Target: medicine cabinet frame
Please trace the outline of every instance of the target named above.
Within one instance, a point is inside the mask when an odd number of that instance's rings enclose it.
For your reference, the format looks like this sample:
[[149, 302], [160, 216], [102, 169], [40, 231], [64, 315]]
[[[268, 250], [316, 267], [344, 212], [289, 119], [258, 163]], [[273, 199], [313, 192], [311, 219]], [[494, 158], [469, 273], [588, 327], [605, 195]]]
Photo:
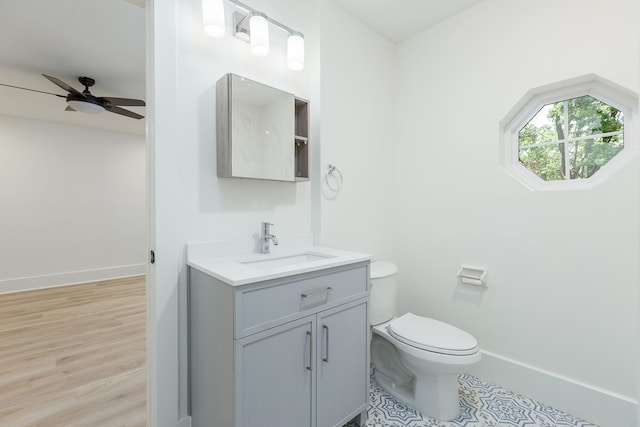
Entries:
[[219, 79], [216, 86], [217, 156], [217, 176], [225, 178], [242, 178], [294, 182], [309, 181], [309, 101], [289, 93], [237, 75], [230, 73]]

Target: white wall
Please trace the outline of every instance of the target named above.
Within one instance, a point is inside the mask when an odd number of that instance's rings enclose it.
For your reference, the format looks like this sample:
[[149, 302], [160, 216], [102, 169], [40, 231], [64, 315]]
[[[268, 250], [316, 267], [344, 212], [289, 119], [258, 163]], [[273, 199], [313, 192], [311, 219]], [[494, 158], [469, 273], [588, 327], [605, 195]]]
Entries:
[[[262, 58], [253, 56], [245, 43], [228, 35], [221, 39], [210, 39], [203, 33], [199, 0], [175, 2], [174, 8], [157, 2], [150, 13], [154, 20], [154, 80], [151, 98], [155, 98], [154, 162], [157, 189], [153, 190], [156, 225], [152, 225], [158, 262], [152, 270], [156, 283], [151, 295], [155, 321], [157, 393], [153, 398], [158, 425], [173, 425], [186, 418], [186, 293], [185, 244], [192, 240], [231, 240], [257, 236], [260, 222], [267, 220], [275, 224], [272, 230], [276, 235], [313, 232], [318, 243], [390, 257], [393, 239], [389, 201], [393, 184], [393, 45], [326, 2], [311, 0], [271, 0], [254, 6], [281, 22], [305, 34], [305, 70], [293, 73], [286, 68], [284, 35], [272, 30], [270, 55]], [[311, 182], [296, 184], [253, 180], [217, 179], [216, 171], [215, 82], [228, 71], [290, 92], [310, 100], [311, 118]], [[335, 202], [320, 201], [320, 181], [327, 162], [336, 163], [346, 177], [344, 190]], [[345, 40], [352, 44], [359, 54], [345, 61]], [[320, 69], [320, 43], [330, 67]], [[320, 38], [320, 19], [326, 19], [326, 29]], [[344, 99], [351, 99], [350, 115], [344, 105]], [[336, 25], [338, 18], [344, 25]]]
[[144, 136], [5, 116], [0, 116], [0, 199], [2, 203], [2, 217], [0, 230], [0, 293], [90, 281], [144, 273], [146, 220], [145, 193], [145, 163], [146, 149]]
[[321, 173], [325, 173], [329, 164], [336, 165], [343, 177], [343, 188], [336, 196], [324, 184], [321, 202], [321, 242], [327, 246], [370, 253], [374, 260], [394, 258], [394, 210], [395, 164], [394, 160], [395, 120], [395, 45], [363, 24], [330, 0], [322, 3], [321, 83], [322, 99], [322, 148]]
[[[484, 0], [470, 9], [398, 45], [396, 172], [398, 238], [396, 242], [401, 284], [400, 308], [444, 320], [473, 333], [486, 353], [480, 372], [491, 380], [604, 425], [636, 425], [634, 401], [637, 395], [639, 293], [638, 288], [638, 230], [640, 177], [637, 157], [606, 182], [589, 191], [531, 192], [499, 167], [499, 122], [530, 88], [593, 72], [637, 92], [639, 87], [638, 1], [620, 0], [609, 2]], [[485, 290], [456, 286], [456, 271], [462, 263], [489, 267], [489, 288]], [[625, 413], [616, 415], [603, 406], [543, 387], [555, 380], [602, 399]]]
[[[319, 243], [372, 253], [375, 258], [396, 260], [401, 269], [401, 308], [448, 321], [474, 333], [485, 350], [623, 394], [631, 394], [633, 385], [622, 376], [635, 368], [635, 347], [623, 338], [638, 335], [636, 314], [638, 301], [636, 264], [638, 235], [637, 159], [618, 175], [591, 192], [531, 193], [498, 167], [498, 123], [528, 88], [592, 71], [637, 91], [637, 47], [625, 44], [636, 39], [629, 13], [617, 18], [616, 32], [626, 34], [610, 53], [597, 49], [598, 57], [612, 55], [616, 63], [596, 62], [585, 48], [599, 40], [587, 32], [584, 44], [569, 50], [548, 47], [565, 33], [545, 24], [544, 31], [532, 27], [536, 22], [559, 21], [573, 29], [578, 24], [566, 14], [584, 8], [584, 2], [517, 2], [489, 0], [396, 48], [333, 4], [322, 0], [267, 0], [254, 5], [280, 21], [305, 33], [307, 65], [301, 74], [286, 70], [282, 40], [272, 39], [272, 53], [264, 59], [251, 56], [245, 44], [232, 37], [208, 39], [202, 31], [199, 0], [152, 3], [151, 111], [152, 165], [155, 182], [152, 190], [152, 246], [157, 250], [157, 262], [150, 271], [155, 286], [150, 290], [155, 366], [150, 366], [156, 379], [151, 398], [155, 424], [163, 427], [186, 423], [185, 244], [190, 240], [225, 240], [255, 236], [261, 221], [273, 221], [276, 235], [313, 231]], [[311, 100], [312, 182], [297, 184], [216, 178], [215, 166], [215, 81], [229, 71], [290, 91]], [[484, 293], [456, 287], [455, 272], [461, 262], [490, 266], [490, 288]], [[328, 162], [337, 165], [346, 181], [336, 201], [321, 197], [320, 180]], [[591, 353], [593, 341], [625, 347], [617, 366], [594, 364], [611, 357], [598, 349]], [[580, 243], [585, 225], [594, 227], [594, 246], [620, 257], [599, 256]], [[529, 55], [551, 55], [551, 59], [539, 66]], [[597, 9], [589, 19], [607, 14]], [[561, 243], [568, 251], [555, 250]], [[502, 20], [513, 16], [513, 24]], [[569, 54], [573, 62], [562, 62]]]
[[[217, 79], [230, 72], [276, 87], [310, 100], [312, 121], [310, 144], [315, 151], [319, 143], [319, 34], [315, 2], [311, 0], [271, 0], [252, 5], [275, 19], [305, 34], [306, 63], [303, 72], [288, 71], [286, 64], [286, 38], [284, 33], [271, 28], [271, 53], [264, 58], [252, 55], [247, 44], [231, 36], [229, 22], [226, 37], [219, 39], [208, 38], [203, 31], [200, 0], [156, 2], [149, 14], [154, 19], [152, 60], [154, 73], [151, 98], [155, 109], [153, 140], [155, 186], [152, 203], [156, 222], [152, 226], [152, 242], [157, 251], [157, 264], [152, 268], [155, 284], [152, 296], [156, 366], [152, 368], [157, 378], [156, 395], [152, 397], [152, 410], [159, 426], [174, 426], [178, 423], [187, 423], [186, 260], [186, 242], [193, 241], [246, 239], [258, 235], [261, 221], [269, 221], [275, 224], [271, 230], [278, 235], [312, 232], [312, 194], [319, 185], [315, 176], [311, 182], [292, 183], [234, 179], [218, 179], [216, 175], [216, 148], [215, 87]], [[312, 160], [312, 174], [317, 174], [318, 156]], [[226, 3], [229, 20], [232, 6]]]

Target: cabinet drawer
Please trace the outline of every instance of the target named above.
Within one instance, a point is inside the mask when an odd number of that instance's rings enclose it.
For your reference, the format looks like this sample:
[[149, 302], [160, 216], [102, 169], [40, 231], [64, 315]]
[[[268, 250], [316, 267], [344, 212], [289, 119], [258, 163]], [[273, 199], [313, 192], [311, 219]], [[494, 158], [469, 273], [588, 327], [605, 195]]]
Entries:
[[368, 292], [368, 272], [367, 265], [361, 265], [355, 268], [334, 270], [329, 272], [305, 274], [288, 278], [280, 283], [267, 282], [255, 286], [236, 289], [235, 308], [235, 339], [240, 338], [260, 331], [286, 321], [292, 320], [301, 315], [307, 315], [353, 298], [361, 297]]

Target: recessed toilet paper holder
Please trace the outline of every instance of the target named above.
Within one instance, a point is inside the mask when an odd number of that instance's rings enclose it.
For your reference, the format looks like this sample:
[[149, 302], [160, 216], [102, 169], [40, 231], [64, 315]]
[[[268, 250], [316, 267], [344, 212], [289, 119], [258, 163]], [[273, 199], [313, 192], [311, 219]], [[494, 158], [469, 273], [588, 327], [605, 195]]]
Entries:
[[481, 267], [465, 265], [461, 265], [461, 266], [457, 274], [458, 279], [463, 283], [467, 284], [483, 286], [487, 286], [487, 280], [486, 278], [488, 269], [485, 267]]

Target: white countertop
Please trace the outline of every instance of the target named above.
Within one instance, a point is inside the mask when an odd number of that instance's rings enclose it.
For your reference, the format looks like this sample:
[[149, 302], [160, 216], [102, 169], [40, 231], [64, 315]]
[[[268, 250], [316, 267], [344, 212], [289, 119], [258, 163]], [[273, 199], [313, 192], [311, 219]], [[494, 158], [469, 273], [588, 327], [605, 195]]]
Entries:
[[[270, 254], [262, 254], [255, 251], [258, 246], [258, 239], [248, 239], [230, 242], [190, 242], [187, 246], [187, 265], [224, 282], [232, 286], [242, 285], [309, 272], [370, 260], [371, 256], [367, 254], [340, 250], [312, 245], [312, 235], [278, 236], [280, 244], [276, 246], [272, 245]], [[289, 265], [275, 265], [270, 267], [266, 264], [259, 264], [263, 261], [270, 262], [293, 257], [300, 254], [310, 254], [319, 258], [305, 262], [299, 262]]]

